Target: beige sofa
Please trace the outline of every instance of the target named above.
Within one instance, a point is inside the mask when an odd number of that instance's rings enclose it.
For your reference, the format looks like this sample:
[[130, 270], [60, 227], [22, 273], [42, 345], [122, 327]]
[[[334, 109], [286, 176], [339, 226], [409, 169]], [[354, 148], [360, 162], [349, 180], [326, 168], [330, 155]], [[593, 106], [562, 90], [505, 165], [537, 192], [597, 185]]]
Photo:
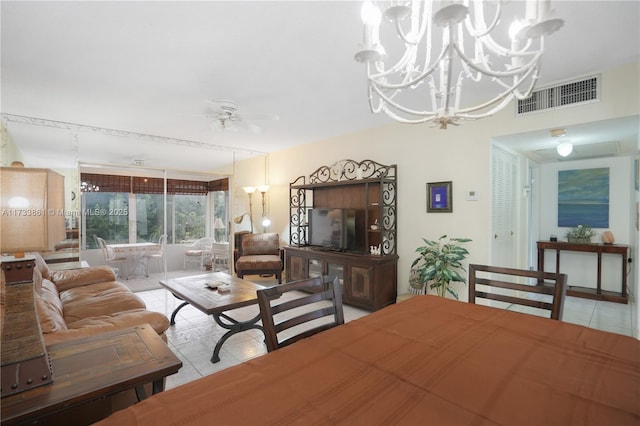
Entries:
[[80, 337], [89, 336], [113, 330], [147, 323], [166, 341], [164, 333], [169, 328], [169, 320], [164, 314], [148, 310], [143, 301], [125, 285], [117, 281], [113, 270], [107, 266], [101, 266], [61, 271], [50, 271], [47, 265], [39, 254], [35, 253], [36, 259], [36, 267], [34, 273], [34, 289], [36, 306], [45, 344], [49, 345]]

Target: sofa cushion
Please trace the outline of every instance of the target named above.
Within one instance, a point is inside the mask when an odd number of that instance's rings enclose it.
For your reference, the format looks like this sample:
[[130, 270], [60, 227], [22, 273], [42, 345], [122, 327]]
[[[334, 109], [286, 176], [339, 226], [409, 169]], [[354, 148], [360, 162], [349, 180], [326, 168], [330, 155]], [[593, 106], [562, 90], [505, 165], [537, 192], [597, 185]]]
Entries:
[[93, 317], [73, 322], [68, 324], [68, 329], [54, 333], [44, 334], [44, 339], [47, 346], [77, 338], [91, 336], [119, 329], [145, 324], [149, 324], [159, 335], [166, 343], [166, 336], [164, 333], [169, 327], [169, 321], [167, 317], [160, 313], [147, 310], [142, 308], [127, 311], [117, 312], [110, 315], [105, 315], [97, 317]]
[[281, 259], [279, 255], [247, 255], [239, 258], [237, 262], [237, 270], [277, 270], [281, 268]]
[[168, 318], [164, 315], [158, 312], [150, 311], [143, 308], [118, 312], [109, 315], [97, 316], [69, 323], [68, 329], [90, 328], [100, 326], [109, 325], [115, 328], [122, 328], [135, 326], [147, 323], [159, 334], [164, 333], [168, 328], [170, 324]]
[[71, 288], [60, 292], [60, 297], [63, 307], [64, 318], [67, 323], [67, 327], [71, 323], [88, 318], [106, 315], [110, 315], [116, 312], [145, 308], [144, 302], [123, 284], [116, 281], [109, 281]]
[[60, 292], [75, 287], [104, 282], [113, 282], [117, 279], [112, 267], [106, 266], [100, 266], [85, 268], [56, 271], [52, 274], [51, 279], [56, 285]]
[[242, 245], [242, 256], [253, 255], [279, 255], [279, 235], [276, 233], [265, 233], [263, 234], [247, 234], [243, 236]]

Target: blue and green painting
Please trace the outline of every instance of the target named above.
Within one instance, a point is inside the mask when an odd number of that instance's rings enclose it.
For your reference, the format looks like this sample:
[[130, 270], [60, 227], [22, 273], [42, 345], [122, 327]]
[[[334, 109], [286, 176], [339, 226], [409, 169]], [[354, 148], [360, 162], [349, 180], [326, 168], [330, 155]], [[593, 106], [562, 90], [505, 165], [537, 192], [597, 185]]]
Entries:
[[594, 169], [562, 170], [558, 172], [558, 227], [574, 227], [580, 225], [586, 225], [596, 228], [609, 228], [609, 168], [592, 168]]

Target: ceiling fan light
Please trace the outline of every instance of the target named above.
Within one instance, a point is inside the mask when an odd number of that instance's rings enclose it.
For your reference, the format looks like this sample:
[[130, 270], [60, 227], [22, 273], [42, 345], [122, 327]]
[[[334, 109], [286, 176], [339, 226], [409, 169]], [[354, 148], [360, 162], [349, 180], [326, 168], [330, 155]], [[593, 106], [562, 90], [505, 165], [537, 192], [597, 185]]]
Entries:
[[560, 156], [565, 157], [566, 157], [571, 154], [571, 153], [573, 149], [573, 144], [569, 142], [564, 142], [557, 145], [557, 151]]

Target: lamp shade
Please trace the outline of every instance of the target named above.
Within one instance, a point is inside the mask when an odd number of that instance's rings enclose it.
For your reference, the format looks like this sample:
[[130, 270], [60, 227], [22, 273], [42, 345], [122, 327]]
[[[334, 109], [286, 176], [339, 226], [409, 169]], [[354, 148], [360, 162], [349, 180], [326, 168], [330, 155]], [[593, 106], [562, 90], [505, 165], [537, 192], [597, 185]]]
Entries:
[[225, 229], [225, 226], [221, 219], [219, 217], [215, 219], [214, 224], [214, 229]]
[[47, 169], [12, 167], [2, 167], [0, 171], [0, 223], [0, 248], [3, 253], [50, 250], [54, 248], [55, 244], [65, 238], [64, 205], [64, 176]]

